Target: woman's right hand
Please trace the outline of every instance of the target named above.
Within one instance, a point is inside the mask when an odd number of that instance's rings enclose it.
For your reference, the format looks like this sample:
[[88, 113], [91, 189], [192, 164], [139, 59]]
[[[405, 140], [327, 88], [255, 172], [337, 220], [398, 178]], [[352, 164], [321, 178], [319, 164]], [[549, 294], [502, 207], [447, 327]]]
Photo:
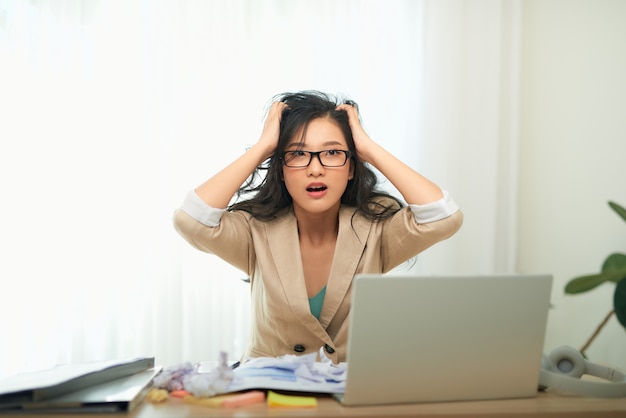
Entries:
[[280, 130], [280, 124], [282, 113], [287, 106], [284, 102], [274, 102], [269, 110], [260, 139], [250, 149], [243, 153], [240, 157], [195, 189], [197, 195], [213, 208], [226, 208], [234, 195], [246, 180], [258, 167], [264, 161], [272, 156], [277, 147]]
[[271, 157], [275, 150], [278, 144], [280, 129], [280, 123], [283, 111], [288, 107], [286, 103], [277, 101], [272, 104], [266, 118], [261, 136], [258, 142], [258, 145], [262, 145], [265, 150], [265, 154], [267, 158]]

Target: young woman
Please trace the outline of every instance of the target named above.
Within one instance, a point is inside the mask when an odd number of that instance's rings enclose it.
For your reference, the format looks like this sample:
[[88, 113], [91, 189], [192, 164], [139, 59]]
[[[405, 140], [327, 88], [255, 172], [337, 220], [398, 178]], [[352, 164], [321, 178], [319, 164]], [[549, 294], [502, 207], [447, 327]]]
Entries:
[[[243, 358], [317, 352], [323, 347], [328, 357], [335, 362], [345, 361], [351, 296], [351, 283], [355, 274], [387, 272], [434, 244], [453, 235], [462, 225], [462, 214], [449, 194], [393, 156], [370, 138], [361, 125], [356, 104], [351, 101], [338, 102], [335, 97], [314, 91], [278, 95], [269, 110], [260, 139], [243, 155], [190, 193], [174, 217], [175, 227], [188, 242], [199, 250], [214, 254], [245, 272], [251, 278], [252, 320], [249, 347]], [[377, 177], [367, 164], [379, 170], [399, 191], [408, 205], [376, 189]], [[254, 186], [257, 170], [267, 160], [265, 176], [259, 185]], [[235, 195], [252, 193], [251, 197], [228, 206]]]

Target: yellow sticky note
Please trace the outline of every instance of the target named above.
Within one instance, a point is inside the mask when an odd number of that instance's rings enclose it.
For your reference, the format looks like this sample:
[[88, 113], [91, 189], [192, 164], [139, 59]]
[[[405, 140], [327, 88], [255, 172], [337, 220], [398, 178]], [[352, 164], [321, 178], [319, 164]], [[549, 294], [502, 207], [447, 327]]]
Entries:
[[304, 396], [284, 395], [276, 393], [272, 391], [268, 391], [267, 400], [267, 407], [283, 407], [294, 408], [317, 407], [317, 398], [314, 397]]

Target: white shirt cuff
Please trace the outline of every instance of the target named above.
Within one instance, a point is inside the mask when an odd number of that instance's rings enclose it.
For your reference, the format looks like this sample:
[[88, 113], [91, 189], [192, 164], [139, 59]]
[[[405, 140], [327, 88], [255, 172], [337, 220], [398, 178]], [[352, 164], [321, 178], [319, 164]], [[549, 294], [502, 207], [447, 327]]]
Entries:
[[218, 226], [222, 215], [225, 211], [225, 209], [220, 209], [214, 208], [208, 205], [192, 190], [187, 195], [181, 207], [181, 209], [199, 222], [207, 226], [212, 227]]
[[416, 222], [421, 224], [425, 223], [434, 222], [446, 218], [450, 216], [460, 208], [455, 201], [451, 198], [449, 193], [444, 190], [442, 199], [437, 201], [422, 205], [417, 205], [413, 204], [409, 205], [415, 218]]

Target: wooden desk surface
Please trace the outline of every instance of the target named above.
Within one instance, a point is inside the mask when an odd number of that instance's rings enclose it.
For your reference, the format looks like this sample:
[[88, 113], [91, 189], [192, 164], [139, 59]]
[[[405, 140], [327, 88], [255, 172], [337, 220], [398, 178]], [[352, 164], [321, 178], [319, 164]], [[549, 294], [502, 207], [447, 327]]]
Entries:
[[[71, 418], [102, 418], [106, 417], [157, 418], [236, 417], [242, 418], [263, 417], [323, 417], [327, 418], [340, 417], [383, 417], [388, 418], [425, 417], [434, 416], [438, 418], [499, 417], [557, 417], [561, 418], [578, 417], [626, 417], [626, 398], [612, 399], [589, 398], [545, 393], [539, 393], [536, 398], [483, 401], [435, 403], [358, 407], [344, 407], [331, 397], [319, 397], [317, 408], [286, 409], [282, 408], [269, 408], [263, 403], [236, 408], [214, 408], [184, 403], [181, 399], [171, 398], [163, 403], [153, 404], [145, 401], [128, 414], [72, 414]], [[47, 414], [40, 417], [48, 418], [59, 416]], [[37, 417], [29, 414], [21, 417]]]

